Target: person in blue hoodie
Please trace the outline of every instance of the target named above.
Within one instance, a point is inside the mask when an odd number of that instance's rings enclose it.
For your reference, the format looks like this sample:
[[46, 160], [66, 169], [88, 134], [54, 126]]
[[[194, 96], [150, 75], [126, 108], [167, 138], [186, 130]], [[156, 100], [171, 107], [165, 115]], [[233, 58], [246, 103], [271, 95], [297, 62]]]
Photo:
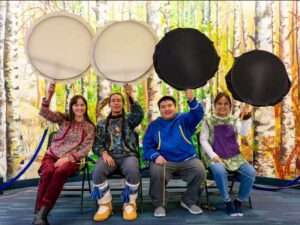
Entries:
[[206, 176], [204, 167], [202, 163], [199, 159], [194, 146], [193, 146], [191, 138], [203, 116], [204, 112], [201, 104], [197, 102], [193, 95], [193, 90], [186, 90], [186, 94], [190, 111], [186, 113], [177, 113], [176, 108], [176, 102], [174, 98], [170, 96], [164, 96], [158, 101], [158, 105], [161, 116], [149, 124], [143, 140], [144, 155], [144, 159], [151, 161], [150, 166], [150, 195], [154, 209], [154, 217], [161, 217], [166, 216], [165, 186], [175, 173], [179, 175], [183, 180], [187, 182], [187, 189], [181, 201], [181, 206], [193, 214], [201, 214], [202, 210], [197, 204], [200, 194], [200, 186], [205, 180]]

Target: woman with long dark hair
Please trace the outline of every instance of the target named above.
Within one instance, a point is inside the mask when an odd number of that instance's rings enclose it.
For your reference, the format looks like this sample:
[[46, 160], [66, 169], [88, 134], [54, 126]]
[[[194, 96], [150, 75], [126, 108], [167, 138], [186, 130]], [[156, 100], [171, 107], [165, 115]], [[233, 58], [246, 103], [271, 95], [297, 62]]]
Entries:
[[42, 161], [39, 171], [40, 179], [38, 187], [35, 211], [36, 213], [33, 223], [35, 225], [48, 225], [47, 216], [49, 212], [53, 207], [56, 201], [59, 196], [64, 184], [68, 178], [79, 170], [80, 162], [88, 153], [91, 149], [95, 138], [95, 127], [87, 114], [88, 106], [84, 97], [80, 95], [75, 95], [71, 100], [69, 106], [69, 112], [65, 114], [51, 111], [49, 107], [52, 96], [55, 90], [55, 83], [50, 83], [48, 90], [48, 97], [43, 99], [40, 114], [42, 116], [46, 119], [59, 125], [59, 129], [52, 139], [51, 143]]

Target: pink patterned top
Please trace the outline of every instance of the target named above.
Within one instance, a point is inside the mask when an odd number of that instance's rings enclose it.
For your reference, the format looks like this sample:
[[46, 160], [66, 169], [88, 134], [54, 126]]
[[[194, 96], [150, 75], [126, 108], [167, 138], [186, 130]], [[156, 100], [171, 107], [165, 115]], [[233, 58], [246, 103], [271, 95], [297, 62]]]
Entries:
[[64, 157], [68, 157], [72, 162], [77, 162], [81, 159], [86, 156], [91, 149], [95, 138], [95, 127], [90, 123], [86, 121], [79, 122], [73, 121], [68, 121], [65, 115], [59, 112], [54, 112], [49, 109], [49, 104], [50, 102], [43, 98], [42, 105], [40, 111], [40, 115], [49, 121], [54, 122], [59, 124], [59, 129], [53, 138], [50, 146], [47, 150], [47, 153], [58, 158]]

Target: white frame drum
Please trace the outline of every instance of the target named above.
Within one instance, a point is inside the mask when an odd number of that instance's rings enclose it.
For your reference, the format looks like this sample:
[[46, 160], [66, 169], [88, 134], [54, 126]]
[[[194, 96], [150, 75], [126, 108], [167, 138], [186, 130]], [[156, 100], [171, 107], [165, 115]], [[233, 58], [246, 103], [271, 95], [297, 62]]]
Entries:
[[38, 19], [28, 31], [26, 35], [25, 46], [26, 53], [31, 64], [41, 75], [48, 79], [58, 81], [62, 81], [75, 79], [81, 76], [89, 69], [91, 62], [91, 49], [94, 33], [90, 26], [81, 17], [62, 11], [64, 12], [57, 12], [46, 15]]
[[92, 56], [92, 64], [98, 75], [112, 82], [121, 84], [128, 83], [132, 83], [142, 79], [145, 79], [153, 69], [153, 55], [158, 39], [155, 33], [149, 25], [145, 23], [132, 20], [111, 22], [98, 31], [93, 41]]

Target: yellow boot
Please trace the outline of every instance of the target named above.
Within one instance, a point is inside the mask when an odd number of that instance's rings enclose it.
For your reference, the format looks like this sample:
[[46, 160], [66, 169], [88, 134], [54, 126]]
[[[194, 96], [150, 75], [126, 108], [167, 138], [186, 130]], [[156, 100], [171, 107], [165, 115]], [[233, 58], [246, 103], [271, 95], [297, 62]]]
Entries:
[[112, 204], [111, 202], [107, 202], [109, 203], [99, 204], [99, 207], [97, 211], [94, 216], [94, 221], [104, 221], [108, 219], [112, 214]]
[[123, 208], [123, 219], [126, 220], [133, 220], [137, 219], [137, 207], [135, 202], [130, 202], [132, 203], [124, 203]]

